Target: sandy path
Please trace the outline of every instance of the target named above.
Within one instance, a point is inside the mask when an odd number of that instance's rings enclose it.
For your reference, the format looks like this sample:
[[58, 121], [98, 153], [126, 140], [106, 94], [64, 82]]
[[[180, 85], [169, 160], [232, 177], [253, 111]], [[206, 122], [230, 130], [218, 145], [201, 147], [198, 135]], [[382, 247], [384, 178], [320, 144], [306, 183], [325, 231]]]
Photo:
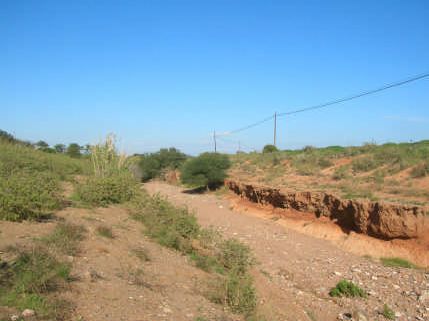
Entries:
[[[283, 224], [230, 210], [230, 202], [212, 195], [196, 195], [183, 193], [181, 188], [158, 182], [153, 182], [144, 185], [152, 193], [161, 193], [177, 204], [185, 204], [194, 209], [200, 223], [204, 226], [213, 226], [222, 231], [225, 236], [235, 237], [250, 245], [260, 263], [254, 272], [262, 308], [274, 315], [280, 316], [280, 320], [336, 320], [339, 314], [361, 310], [368, 316], [368, 320], [386, 320], [379, 314], [386, 302], [397, 314], [397, 320], [429, 320], [429, 303], [425, 296], [425, 291], [429, 291], [429, 276], [422, 271], [383, 267], [379, 264], [340, 249], [327, 240], [317, 239], [290, 229]], [[332, 299], [327, 292], [342, 278], [352, 280], [370, 293], [369, 299]]]
[[[78, 279], [71, 284], [71, 291], [66, 294], [66, 298], [74, 304], [73, 320], [100, 321], [159, 321], [176, 320], [180, 321], [207, 320], [240, 321], [241, 317], [224, 312], [223, 307], [209, 302], [201, 293], [201, 285], [205, 285], [210, 275], [193, 266], [186, 257], [177, 252], [165, 248], [153, 242], [142, 234], [143, 225], [131, 219], [127, 211], [119, 207], [111, 207], [91, 210], [69, 208], [57, 214], [69, 222], [84, 225], [88, 231], [86, 239], [81, 243], [81, 251], [73, 259], [73, 275]], [[113, 239], [100, 236], [97, 232], [97, 227], [101, 225], [111, 227], [114, 237]], [[143, 250], [150, 260], [144, 262], [136, 256], [135, 249]]]

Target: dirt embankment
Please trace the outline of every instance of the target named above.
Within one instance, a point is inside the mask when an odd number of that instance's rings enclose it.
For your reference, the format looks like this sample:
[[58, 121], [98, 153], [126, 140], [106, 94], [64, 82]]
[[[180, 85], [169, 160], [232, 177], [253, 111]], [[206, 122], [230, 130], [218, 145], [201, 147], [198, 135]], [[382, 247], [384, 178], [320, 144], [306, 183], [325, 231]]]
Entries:
[[416, 206], [396, 205], [379, 202], [348, 200], [341, 199], [334, 195], [321, 192], [291, 192], [273, 188], [241, 183], [227, 179], [225, 183], [228, 188], [242, 197], [259, 204], [266, 205], [270, 205], [276, 208], [291, 208], [298, 211], [314, 213], [318, 217], [323, 216], [328, 217], [346, 230], [351, 230], [382, 239], [392, 239], [399, 238], [403, 239], [418, 238], [429, 230], [429, 218], [426, 214], [424, 208]]

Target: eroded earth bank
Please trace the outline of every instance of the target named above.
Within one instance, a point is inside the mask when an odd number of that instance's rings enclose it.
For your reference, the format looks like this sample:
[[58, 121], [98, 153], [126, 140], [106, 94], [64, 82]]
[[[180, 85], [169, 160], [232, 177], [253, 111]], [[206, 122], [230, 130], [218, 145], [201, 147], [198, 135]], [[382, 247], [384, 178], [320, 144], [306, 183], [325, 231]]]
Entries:
[[[227, 236], [236, 238], [249, 245], [253, 250], [259, 263], [253, 270], [260, 306], [276, 320], [350, 320], [349, 314], [363, 313], [359, 320], [386, 320], [382, 313], [385, 303], [393, 309], [396, 320], [427, 320], [429, 316], [429, 274], [422, 269], [409, 269], [384, 266], [374, 258], [366, 256], [356, 255], [356, 251], [350, 251], [327, 238], [317, 238], [298, 231], [294, 227], [301, 225], [311, 228], [317, 224], [312, 221], [296, 224], [278, 215], [268, 215], [266, 211], [251, 206], [250, 202], [232, 195], [224, 197], [212, 195], [184, 193], [182, 188], [158, 182], [144, 184], [151, 193], [159, 193], [166, 196], [175, 203], [188, 205], [195, 213], [202, 226], [212, 226]], [[331, 298], [328, 291], [343, 279], [352, 280], [370, 294], [367, 299], [349, 298]], [[394, 245], [408, 240], [399, 239], [387, 241], [356, 233], [347, 234], [327, 219], [329, 227], [335, 226], [344, 245], [350, 238], [354, 242], [365, 242], [373, 249], [381, 249], [384, 244]], [[281, 209], [285, 213], [296, 216], [296, 210]]]

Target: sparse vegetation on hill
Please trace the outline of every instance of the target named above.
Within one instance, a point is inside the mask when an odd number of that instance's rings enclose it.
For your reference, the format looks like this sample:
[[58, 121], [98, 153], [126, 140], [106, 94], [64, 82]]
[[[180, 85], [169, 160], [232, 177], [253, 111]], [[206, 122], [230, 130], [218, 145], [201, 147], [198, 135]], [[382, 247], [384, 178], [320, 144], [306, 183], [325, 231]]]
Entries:
[[44, 216], [59, 208], [62, 202], [60, 183], [63, 180], [67, 180], [72, 179], [74, 175], [86, 173], [89, 164], [84, 161], [77, 161], [65, 155], [49, 154], [25, 145], [10, 139], [0, 139], [0, 219], [12, 220], [17, 221], [25, 219], [39, 219]]
[[229, 172], [230, 176], [239, 180], [265, 184], [275, 187], [284, 187], [302, 191], [310, 191], [319, 190], [331, 192], [347, 198], [366, 198], [371, 190], [370, 199], [384, 199], [393, 202], [401, 202], [421, 205], [429, 204], [429, 194], [426, 187], [429, 182], [425, 181], [429, 174], [428, 160], [429, 156], [429, 141], [425, 140], [421, 142], [377, 145], [373, 143], [367, 143], [361, 146], [351, 147], [332, 146], [323, 148], [317, 148], [309, 146], [299, 150], [287, 150], [274, 153], [254, 153], [231, 155], [232, 167]]
[[181, 175], [181, 181], [185, 184], [196, 187], [204, 187], [212, 188], [222, 184], [224, 180], [227, 176], [226, 172], [230, 166], [230, 161], [227, 155], [216, 153], [203, 153], [197, 157], [190, 159], [183, 165]]

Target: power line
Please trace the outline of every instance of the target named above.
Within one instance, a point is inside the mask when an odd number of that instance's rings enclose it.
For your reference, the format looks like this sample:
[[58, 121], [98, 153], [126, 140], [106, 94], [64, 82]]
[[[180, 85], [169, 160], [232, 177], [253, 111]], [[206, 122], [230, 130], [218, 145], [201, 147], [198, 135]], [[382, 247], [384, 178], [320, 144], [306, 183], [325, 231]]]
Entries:
[[[277, 113], [277, 117], [280, 117], [308, 111], [318, 109], [325, 108], [332, 105], [337, 104], [359, 98], [365, 96], [380, 92], [385, 90], [403, 85], [412, 82], [428, 77], [429, 77], [429, 72], [408, 78], [404, 80], [391, 83], [375, 89], [364, 91], [360, 93], [354, 95], [348, 96], [338, 99], [324, 103], [315, 105], [290, 111], [281, 113]], [[263, 119], [245, 126], [225, 133], [225, 135], [235, 134], [246, 130], [260, 125], [275, 118], [275, 115], [272, 115]]]
[[362, 97], [368, 95], [383, 91], [391, 88], [400, 86], [411, 82], [416, 81], [429, 76], [429, 73], [425, 73], [420, 75], [409, 78], [405, 80], [388, 84], [383, 86], [376, 89], [365, 91], [355, 95], [349, 96], [324, 103], [308, 107], [278, 114], [278, 116], [284, 116], [312, 110], [324, 108], [329, 106]]
[[227, 139], [218, 136], [217, 139], [226, 143], [233, 144], [237, 146], [239, 146], [243, 147], [248, 150], [256, 150], [256, 148], [253, 148], [253, 147], [243, 143], [243, 142], [236, 140]]
[[264, 123], [274, 118], [274, 116], [271, 116], [266, 118], [251, 124], [238, 129], [227, 132], [226, 134], [233, 134], [249, 129], [253, 127], [255, 127]]

